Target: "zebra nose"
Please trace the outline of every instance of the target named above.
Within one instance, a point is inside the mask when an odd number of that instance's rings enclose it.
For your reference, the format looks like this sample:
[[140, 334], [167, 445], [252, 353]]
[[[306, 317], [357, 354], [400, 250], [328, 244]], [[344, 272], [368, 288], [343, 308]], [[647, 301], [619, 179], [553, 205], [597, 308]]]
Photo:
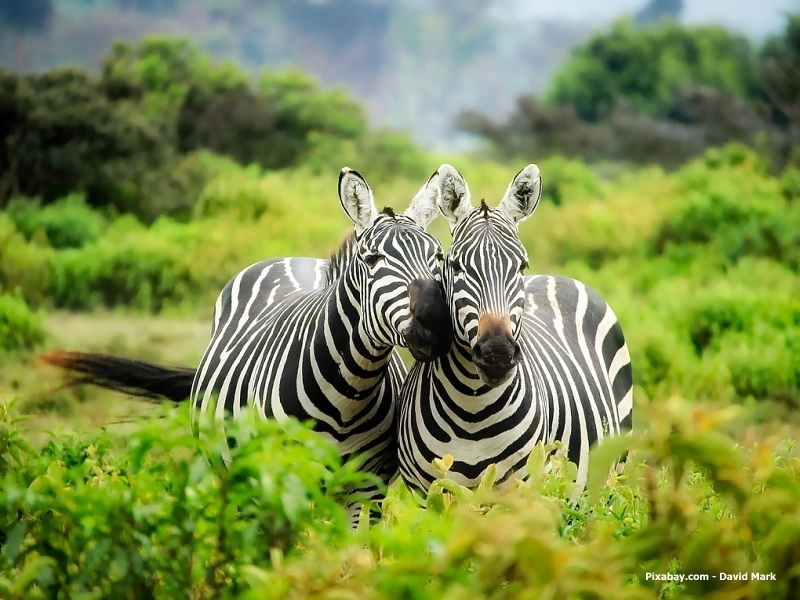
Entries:
[[490, 339], [477, 342], [473, 350], [473, 358], [485, 363], [494, 362], [504, 362], [512, 366], [518, 363], [521, 358], [521, 349], [519, 344], [510, 339]]
[[407, 346], [413, 357], [418, 361], [429, 362], [449, 352], [453, 336], [452, 325], [447, 304], [440, 284], [432, 279], [416, 279], [410, 283], [408, 287], [409, 303], [412, 319], [410, 326], [403, 332]]
[[472, 352], [473, 361], [488, 383], [495, 382], [499, 383], [507, 379], [513, 369], [521, 361], [522, 353], [520, 345], [509, 336], [504, 335], [500, 336], [482, 336], [474, 346]]

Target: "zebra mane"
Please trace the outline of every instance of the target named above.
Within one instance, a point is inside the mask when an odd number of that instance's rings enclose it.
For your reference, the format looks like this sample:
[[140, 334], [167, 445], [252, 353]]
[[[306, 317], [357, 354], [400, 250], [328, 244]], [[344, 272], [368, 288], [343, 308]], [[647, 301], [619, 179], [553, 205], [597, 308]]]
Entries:
[[394, 211], [391, 207], [387, 206], [382, 209], [381, 214], [383, 214], [396, 219], [396, 215]]
[[356, 245], [355, 230], [350, 230], [344, 237], [339, 247], [332, 252], [329, 261], [329, 266], [326, 278], [326, 285], [329, 285], [339, 278], [344, 269], [351, 259]]
[[480, 208], [480, 209], [483, 213], [484, 218], [488, 219], [488, 215], [489, 207], [486, 203], [485, 199], [481, 199]]

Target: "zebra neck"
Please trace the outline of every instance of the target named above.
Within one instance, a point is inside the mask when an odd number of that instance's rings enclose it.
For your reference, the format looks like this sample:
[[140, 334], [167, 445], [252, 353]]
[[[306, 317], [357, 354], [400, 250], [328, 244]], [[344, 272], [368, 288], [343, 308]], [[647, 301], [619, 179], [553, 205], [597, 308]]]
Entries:
[[434, 367], [434, 377], [445, 383], [448, 387], [449, 397], [445, 400], [477, 412], [488, 404], [494, 403], [505, 395], [507, 391], [516, 385], [520, 376], [518, 372], [502, 385], [495, 387], [488, 386], [480, 378], [477, 368], [470, 357], [470, 351], [454, 343], [452, 350], [444, 357], [438, 361]]
[[319, 318], [313, 326], [308, 344], [311, 362], [315, 363], [326, 381], [335, 388], [338, 395], [358, 400], [371, 399], [381, 385], [390, 360], [393, 348], [389, 346], [378, 346], [366, 335], [363, 320], [363, 311], [357, 289], [352, 289], [344, 277], [327, 297]]

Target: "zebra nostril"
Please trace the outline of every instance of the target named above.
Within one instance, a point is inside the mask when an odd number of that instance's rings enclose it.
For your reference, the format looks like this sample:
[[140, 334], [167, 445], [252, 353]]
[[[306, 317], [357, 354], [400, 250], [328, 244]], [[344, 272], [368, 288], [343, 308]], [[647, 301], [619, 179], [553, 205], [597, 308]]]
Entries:
[[475, 360], [482, 361], [483, 359], [483, 352], [481, 348], [481, 344], [476, 344], [473, 350], [473, 357]]

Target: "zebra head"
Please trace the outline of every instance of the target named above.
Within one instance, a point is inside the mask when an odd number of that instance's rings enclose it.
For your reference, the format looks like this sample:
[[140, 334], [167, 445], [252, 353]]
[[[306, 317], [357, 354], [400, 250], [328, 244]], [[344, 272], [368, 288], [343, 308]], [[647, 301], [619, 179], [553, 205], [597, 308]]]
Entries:
[[437, 202], [439, 193], [438, 173], [434, 173], [413, 199], [405, 211], [397, 216], [391, 209], [377, 210], [371, 189], [364, 178], [356, 171], [345, 167], [339, 174], [339, 198], [344, 209], [355, 225], [354, 267], [365, 331], [371, 342], [379, 346], [399, 346], [408, 348], [414, 359], [425, 362], [431, 361], [448, 352], [452, 343], [452, 327], [444, 297], [440, 264], [444, 254], [441, 242], [424, 230], [440, 213]]
[[439, 207], [449, 222], [453, 238], [444, 267], [445, 292], [453, 323], [456, 343], [467, 349], [482, 381], [494, 388], [508, 381], [523, 356], [518, 341], [525, 302], [523, 273], [528, 264], [527, 253], [519, 238], [518, 225], [533, 213], [541, 194], [541, 180], [538, 167], [531, 163], [513, 178], [497, 208], [490, 208], [483, 200], [478, 207], [472, 207], [468, 185], [457, 170], [446, 164], [438, 169], [441, 188]]

